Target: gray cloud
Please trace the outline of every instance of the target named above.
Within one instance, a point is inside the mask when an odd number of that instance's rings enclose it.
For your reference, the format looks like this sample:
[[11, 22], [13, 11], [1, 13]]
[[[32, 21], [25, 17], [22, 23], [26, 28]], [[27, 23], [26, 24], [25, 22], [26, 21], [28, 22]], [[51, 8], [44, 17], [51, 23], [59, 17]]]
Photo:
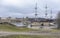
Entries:
[[[34, 13], [35, 9], [34, 11], [35, 4], [34, 0], [14, 0], [16, 1], [12, 0], [7, 1], [9, 0], [0, 0], [1, 1], [0, 4], [0, 16], [4, 16], [2, 17], [6, 16], [19, 17], [25, 17], [23, 16], [27, 17], [25, 16], [34, 17]], [[38, 3], [38, 17], [44, 17], [45, 15], [45, 6], [47, 3], [48, 9], [48, 14], [49, 12], [48, 16], [49, 16], [51, 8], [53, 11], [53, 17], [55, 17], [57, 13], [60, 9], [60, 5], [58, 4], [60, 4], [59, 0], [36, 0]], [[12, 2], [11, 3], [11, 1], [12, 1]], [[13, 3], [13, 1], [14, 1], [14, 2]]]

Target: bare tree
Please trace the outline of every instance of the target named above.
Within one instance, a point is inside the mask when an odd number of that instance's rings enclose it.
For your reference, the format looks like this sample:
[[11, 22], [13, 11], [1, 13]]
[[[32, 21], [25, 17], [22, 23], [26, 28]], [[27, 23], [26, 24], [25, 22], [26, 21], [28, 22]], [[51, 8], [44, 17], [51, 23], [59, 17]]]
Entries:
[[58, 12], [56, 22], [57, 24], [57, 28], [60, 29], [60, 10], [59, 13]]

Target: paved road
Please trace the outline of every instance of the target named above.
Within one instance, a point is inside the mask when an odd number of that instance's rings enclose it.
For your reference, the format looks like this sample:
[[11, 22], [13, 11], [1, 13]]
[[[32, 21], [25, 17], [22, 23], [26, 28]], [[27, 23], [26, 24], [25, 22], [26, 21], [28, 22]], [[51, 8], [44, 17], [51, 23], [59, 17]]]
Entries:
[[0, 32], [0, 36], [4, 36], [13, 35], [53, 35], [60, 36], [60, 31], [59, 33], [57, 32], [53, 33], [47, 32], [39, 32], [41, 33], [37, 32]]

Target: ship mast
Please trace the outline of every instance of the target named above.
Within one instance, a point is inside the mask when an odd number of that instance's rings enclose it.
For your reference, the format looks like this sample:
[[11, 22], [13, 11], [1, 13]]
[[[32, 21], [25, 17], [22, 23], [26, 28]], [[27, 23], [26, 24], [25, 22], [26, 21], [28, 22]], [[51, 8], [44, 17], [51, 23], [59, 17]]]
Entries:
[[48, 16], [47, 10], [48, 8], [46, 4], [45, 9], [45, 17], [47, 20], [47, 14]]
[[52, 16], [52, 8], [50, 14], [51, 14], [50, 19], [54, 18]]
[[37, 21], [37, 14], [38, 16], [37, 11], [37, 3], [36, 1], [35, 10], [35, 21]]

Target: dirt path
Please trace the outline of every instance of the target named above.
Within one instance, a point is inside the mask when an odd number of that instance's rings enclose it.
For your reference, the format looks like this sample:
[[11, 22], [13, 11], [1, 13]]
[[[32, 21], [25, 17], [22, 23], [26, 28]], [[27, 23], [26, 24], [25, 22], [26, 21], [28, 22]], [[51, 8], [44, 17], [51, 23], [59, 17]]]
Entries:
[[13, 35], [54, 35], [59, 36], [60, 34], [60, 33], [56, 32], [54, 33], [42, 32], [43, 33], [39, 32], [41, 33], [35, 32], [0, 32], [0, 36], [4, 36]]

